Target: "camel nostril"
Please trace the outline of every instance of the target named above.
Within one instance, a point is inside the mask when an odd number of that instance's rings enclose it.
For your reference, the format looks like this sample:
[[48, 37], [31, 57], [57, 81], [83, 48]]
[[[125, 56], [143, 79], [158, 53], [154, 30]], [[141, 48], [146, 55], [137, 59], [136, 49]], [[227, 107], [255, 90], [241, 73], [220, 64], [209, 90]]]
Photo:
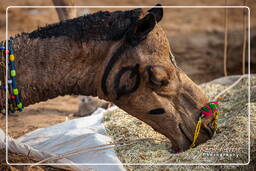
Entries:
[[166, 111], [162, 108], [159, 108], [151, 110], [147, 113], [155, 115], [161, 114], [164, 114], [165, 112]]

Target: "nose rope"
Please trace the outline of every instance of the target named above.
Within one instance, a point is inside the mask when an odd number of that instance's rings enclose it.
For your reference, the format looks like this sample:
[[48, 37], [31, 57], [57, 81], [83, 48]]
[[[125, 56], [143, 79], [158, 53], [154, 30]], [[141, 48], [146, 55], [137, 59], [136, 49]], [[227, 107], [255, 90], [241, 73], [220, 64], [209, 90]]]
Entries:
[[196, 147], [195, 146], [196, 142], [198, 138], [201, 128], [202, 122], [202, 118], [208, 116], [212, 116], [213, 114], [214, 118], [213, 123], [213, 127], [214, 131], [216, 131], [218, 127], [218, 114], [219, 116], [218, 107], [218, 101], [213, 101], [209, 103], [204, 106], [201, 110], [200, 116], [195, 129], [193, 141], [191, 145], [190, 144], [190, 148]]

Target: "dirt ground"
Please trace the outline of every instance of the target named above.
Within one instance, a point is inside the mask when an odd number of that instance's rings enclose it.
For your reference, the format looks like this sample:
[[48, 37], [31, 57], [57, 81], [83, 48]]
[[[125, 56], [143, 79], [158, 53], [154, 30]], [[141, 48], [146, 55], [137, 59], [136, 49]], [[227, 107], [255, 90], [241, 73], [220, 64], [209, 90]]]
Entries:
[[[223, 76], [223, 58], [225, 9], [191, 9], [177, 8], [175, 9], [165, 9], [164, 17], [160, 24], [162, 25], [166, 32], [170, 42], [173, 53], [176, 57], [178, 66], [184, 70], [189, 75], [191, 79], [198, 83], [202, 83]], [[72, 119], [72, 114], [77, 111], [79, 102], [78, 97], [66, 96], [54, 99], [27, 107], [24, 112], [9, 116], [8, 121], [8, 134], [13, 137], [16, 138], [38, 128], [42, 128], [63, 122], [68, 119]], [[23, 32], [29, 32], [41, 26], [52, 23], [57, 22], [58, 18], [54, 9], [21, 9], [9, 9], [8, 13], [9, 35], [14, 35]], [[243, 31], [243, 9], [229, 9], [228, 60], [228, 75], [241, 74]], [[160, 2], [164, 5], [225, 5], [225, 0], [174, 0], [170, 1], [164, 0], [160, 1], [152, 0], [106, 0], [102, 1], [98, 0], [77, 0], [76, 5], [102, 5], [100, 6], [109, 5], [153, 5]], [[0, 40], [5, 39], [5, 12], [6, 6], [17, 5], [52, 5], [51, 0], [1, 0], [0, 4]], [[256, 73], [256, 11], [256, 1], [252, 0], [247, 0], [247, 4], [251, 9], [251, 71]], [[243, 5], [243, 0], [229, 0], [227, 5]], [[0, 128], [5, 129], [5, 116], [0, 116]], [[81, 15], [89, 10], [81, 9], [77, 13]], [[90, 9], [89, 12], [91, 13], [100, 9]], [[2, 157], [0, 151], [0, 159]]]

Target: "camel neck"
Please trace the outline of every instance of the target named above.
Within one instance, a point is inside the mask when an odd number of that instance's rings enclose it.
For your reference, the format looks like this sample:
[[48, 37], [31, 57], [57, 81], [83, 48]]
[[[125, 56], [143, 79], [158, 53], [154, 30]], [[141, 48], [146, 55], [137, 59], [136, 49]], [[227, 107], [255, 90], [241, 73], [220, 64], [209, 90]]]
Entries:
[[92, 42], [82, 43], [63, 36], [56, 38], [51, 38], [39, 39], [41, 38], [32, 39], [25, 35], [17, 36], [13, 41], [13, 46], [15, 57], [17, 76], [17, 85], [20, 91], [22, 100], [25, 106], [57, 97], [57, 96], [70, 95], [88, 95], [97, 96], [97, 91], [96, 80], [98, 71], [104, 58], [102, 55], [107, 53], [109, 43], [98, 42]]

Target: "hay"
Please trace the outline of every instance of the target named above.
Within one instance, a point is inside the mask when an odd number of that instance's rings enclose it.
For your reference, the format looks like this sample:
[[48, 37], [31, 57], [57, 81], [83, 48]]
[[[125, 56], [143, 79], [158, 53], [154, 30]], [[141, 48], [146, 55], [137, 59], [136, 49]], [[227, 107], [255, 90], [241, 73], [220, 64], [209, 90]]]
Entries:
[[[5, 149], [0, 149], [0, 171], [73, 171], [70, 169], [64, 169], [56, 168], [49, 166], [36, 166], [32, 168], [28, 165], [18, 166], [14, 165], [10, 165], [6, 163], [5, 158]], [[8, 157], [8, 161], [11, 163], [34, 163], [38, 161], [38, 160], [32, 157], [25, 156], [20, 154], [17, 154], [9, 152]]]
[[[243, 79], [240, 83], [226, 93], [221, 101], [220, 101], [221, 113], [219, 117], [219, 124], [220, 132], [213, 137], [212, 139], [201, 145], [182, 153], [176, 154], [171, 150], [171, 146], [167, 138], [156, 132], [150, 127], [139, 120], [129, 115], [120, 109], [115, 110], [106, 114], [104, 123], [107, 129], [108, 133], [116, 143], [141, 138], [156, 138], [162, 140], [144, 140], [132, 145], [123, 147], [116, 148], [116, 151], [119, 158], [123, 163], [160, 163], [164, 164], [173, 163], [248, 163], [248, 79]], [[252, 88], [251, 89], [251, 155], [251, 161], [254, 161], [248, 166], [188, 166], [189, 169], [206, 170], [231, 169], [232, 170], [240, 169], [250, 170], [255, 167], [256, 153], [255, 143], [256, 137], [256, 76], [252, 76], [251, 81]], [[147, 166], [129, 165], [125, 167], [129, 170], [134, 170], [138, 171], [143, 170], [188, 170], [183, 166]], [[212, 99], [223, 90], [229, 86], [216, 83], [209, 83], [201, 86], [203, 90], [211, 100]]]

